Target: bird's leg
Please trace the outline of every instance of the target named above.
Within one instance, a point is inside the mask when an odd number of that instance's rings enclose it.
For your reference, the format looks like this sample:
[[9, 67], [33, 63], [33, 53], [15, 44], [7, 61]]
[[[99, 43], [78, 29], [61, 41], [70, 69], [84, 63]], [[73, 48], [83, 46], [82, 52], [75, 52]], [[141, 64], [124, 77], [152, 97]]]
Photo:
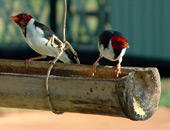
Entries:
[[[56, 35], [52, 35], [51, 40], [51, 46], [54, 48], [60, 48], [60, 47], [65, 45], [63, 43]], [[60, 43], [60, 46], [55, 44], [54, 40], [55, 40]]]
[[[60, 57], [63, 53], [65, 46], [60, 46], [59, 48], [60, 52], [57, 56], [56, 54], [56, 58], [52, 60], [51, 60], [47, 63], [51, 64], [55, 64], [55, 63]], [[56, 61], [56, 59], [57, 59], [57, 60]]]
[[119, 60], [117, 65], [116, 68], [116, 77], [119, 77], [119, 74], [121, 74], [121, 60]]
[[[52, 37], [51, 46], [54, 48], [59, 48], [60, 46], [56, 44], [55, 44], [54, 40], [60, 41], [59, 40], [59, 38], [54, 35]], [[63, 44], [61, 43], [60, 43], [61, 45]]]
[[98, 62], [102, 57], [100, 54], [99, 57], [93, 64], [92, 71], [92, 75], [93, 77], [96, 72], [96, 65]]
[[59, 48], [59, 45], [56, 45], [54, 42], [54, 40], [57, 40], [60, 44], [64, 44], [62, 42], [57, 36], [53, 35], [51, 37], [45, 45], [47, 46], [47, 45], [51, 43], [51, 46], [54, 48]]
[[[70, 50], [71, 50], [74, 55], [74, 57], [78, 64], [80, 64], [80, 62], [76, 52], [68, 41], [66, 41], [62, 42], [57, 36], [53, 35], [51, 39], [51, 46], [54, 48], [58, 48], [62, 46], [66, 47], [64, 46], [67, 45]], [[60, 46], [55, 44], [54, 40], [55, 40], [60, 43]], [[63, 49], [65, 50], [68, 48]]]
[[48, 56], [37, 56], [39, 57], [34, 57], [27, 59], [26, 59], [24, 64], [25, 64], [27, 68], [29, 64], [32, 60], [36, 60], [46, 58]]

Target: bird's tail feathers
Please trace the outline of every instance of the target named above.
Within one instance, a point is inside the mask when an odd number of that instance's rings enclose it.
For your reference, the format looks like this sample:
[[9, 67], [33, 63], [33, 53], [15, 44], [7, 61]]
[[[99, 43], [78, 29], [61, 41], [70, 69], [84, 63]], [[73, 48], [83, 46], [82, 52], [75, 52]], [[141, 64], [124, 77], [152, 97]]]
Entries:
[[77, 56], [75, 56], [72, 52], [72, 50], [71, 52], [68, 48], [67, 50], [65, 50], [61, 56], [61, 60], [65, 63], [74, 64], [81, 64], [76, 60]]

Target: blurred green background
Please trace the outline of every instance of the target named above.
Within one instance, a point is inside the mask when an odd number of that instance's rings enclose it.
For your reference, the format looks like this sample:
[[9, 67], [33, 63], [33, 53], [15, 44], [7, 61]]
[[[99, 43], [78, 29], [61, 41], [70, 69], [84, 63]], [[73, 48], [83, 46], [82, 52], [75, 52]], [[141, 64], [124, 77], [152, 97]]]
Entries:
[[[170, 7], [169, 9], [170, 0], [68, 0], [67, 21], [67, 29], [66, 36], [67, 38], [78, 52], [82, 64], [92, 64], [98, 56], [97, 44], [99, 35], [103, 30], [108, 29], [116, 30], [122, 32], [127, 39], [130, 45], [130, 49], [128, 49], [123, 61], [122, 65], [125, 66], [157, 67], [158, 68], [162, 78], [162, 94], [160, 102], [160, 105], [170, 107], [170, 91], [169, 87], [170, 81], [170, 60]], [[38, 21], [47, 25], [62, 39], [63, 6], [63, 0], [0, 0], [0, 58], [21, 59], [25, 59], [37, 55], [34, 51], [29, 48], [21, 34], [20, 30], [13, 22], [9, 20], [10, 16], [23, 12], [30, 14]], [[104, 64], [115, 65], [115, 63], [102, 59], [99, 64]]]

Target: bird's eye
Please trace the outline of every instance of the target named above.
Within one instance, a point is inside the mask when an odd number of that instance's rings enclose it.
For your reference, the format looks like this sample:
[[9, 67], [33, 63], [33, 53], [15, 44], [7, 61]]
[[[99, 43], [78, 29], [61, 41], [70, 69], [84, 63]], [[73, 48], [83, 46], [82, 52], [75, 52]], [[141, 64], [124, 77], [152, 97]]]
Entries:
[[117, 44], [122, 44], [122, 42], [120, 41], [116, 41]]
[[118, 44], [121, 42], [117, 41], [115, 42]]
[[23, 15], [19, 15], [18, 19], [19, 18], [21, 19], [25, 16]]

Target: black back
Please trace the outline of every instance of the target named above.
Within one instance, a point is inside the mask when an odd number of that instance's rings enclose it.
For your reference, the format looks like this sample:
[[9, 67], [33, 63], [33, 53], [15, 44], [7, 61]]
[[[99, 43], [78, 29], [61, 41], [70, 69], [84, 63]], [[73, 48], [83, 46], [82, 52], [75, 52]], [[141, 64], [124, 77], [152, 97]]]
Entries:
[[36, 21], [34, 22], [35, 26], [36, 26], [40, 28], [44, 31], [44, 36], [45, 38], [50, 37], [54, 34], [55, 36], [55, 34], [50, 28], [43, 24]]
[[103, 44], [104, 48], [108, 48], [109, 42], [111, 37], [114, 36], [118, 35], [119, 36], [123, 36], [120, 32], [116, 31], [107, 30], [105, 31], [100, 34], [99, 41], [99, 45]]

